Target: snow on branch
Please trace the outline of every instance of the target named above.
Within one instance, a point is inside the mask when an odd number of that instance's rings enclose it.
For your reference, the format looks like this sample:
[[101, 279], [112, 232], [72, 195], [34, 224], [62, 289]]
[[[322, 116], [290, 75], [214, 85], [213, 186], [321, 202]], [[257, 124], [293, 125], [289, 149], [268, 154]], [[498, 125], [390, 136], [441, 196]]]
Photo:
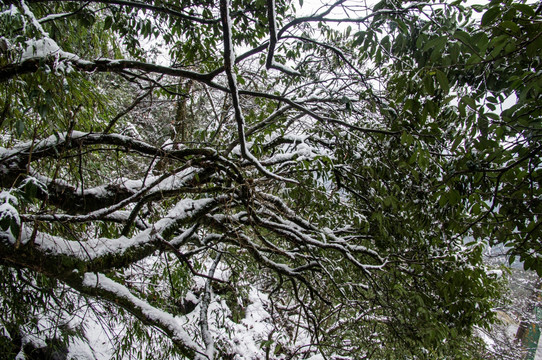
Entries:
[[173, 149], [156, 147], [144, 142], [125, 135], [114, 134], [91, 133], [76, 131], [71, 131], [52, 135], [44, 139], [36, 141], [30, 141], [20, 144], [8, 149], [0, 147], [0, 165], [8, 161], [25, 161], [31, 152], [33, 160], [48, 156], [56, 156], [60, 148], [67, 150], [80, 148], [81, 146], [98, 145], [114, 145], [125, 148], [125, 149], [147, 155], [172, 157], [176, 159], [184, 159], [190, 156], [202, 155], [200, 156], [215, 157], [218, 155], [216, 150], [209, 148], [185, 149]]
[[[29, 226], [23, 224], [20, 237], [20, 246], [14, 246], [15, 239], [0, 231], [0, 245], [3, 249], [1, 259], [8, 262], [32, 268], [48, 264], [59, 273], [69, 272], [78, 268], [96, 271], [104, 271], [116, 267], [121, 267], [148, 256], [158, 249], [164, 248], [161, 243], [164, 238], [169, 239], [183, 224], [192, 223], [197, 223], [198, 219], [210, 211], [219, 203], [225, 201], [226, 196], [215, 199], [185, 199], [181, 201], [163, 218], [147, 229], [138, 233], [132, 237], [121, 236], [117, 238], [91, 238], [87, 240], [72, 240], [38, 231]], [[184, 232], [182, 236], [174, 239], [172, 243], [177, 244], [195, 235], [193, 227]]]
[[208, 358], [200, 348], [192, 339], [185, 329], [184, 325], [185, 321], [151, 305], [147, 302], [135, 296], [124, 286], [110, 279], [102, 273], [87, 273], [84, 274], [82, 285], [82, 290], [99, 296], [121, 306], [137, 317], [144, 323], [158, 328], [165, 332], [184, 354], [189, 358], [193, 358], [196, 353]]
[[[29, 174], [45, 185], [45, 189], [38, 189], [37, 198], [45, 199], [69, 213], [86, 213], [87, 219], [91, 213], [109, 207], [108, 213], [112, 213], [128, 202], [137, 201], [141, 196], [159, 198], [170, 196], [183, 191], [188, 191], [194, 182], [204, 183], [218, 168], [205, 165], [209, 161], [229, 171], [235, 179], [238, 171], [232, 163], [217, 154], [216, 150], [207, 148], [191, 149], [180, 149], [156, 147], [132, 138], [116, 134], [107, 134], [85, 133], [74, 131], [69, 134], [61, 133], [42, 140], [25, 142], [8, 149], [0, 148], [0, 170], [3, 175], [0, 179], [0, 184], [5, 187], [18, 186]], [[107, 145], [114, 146], [119, 150], [144, 156], [148, 155], [157, 158], [164, 157], [181, 162], [181, 167], [176, 172], [164, 174], [161, 178], [149, 175], [145, 180], [133, 180], [121, 178], [109, 183], [86, 189], [80, 188], [60, 179], [53, 179], [41, 174], [30, 164], [44, 158], [57, 158], [65, 151], [87, 149], [91, 151], [98, 148], [94, 145]], [[100, 217], [107, 214], [100, 212], [93, 214]]]
[[[323, 249], [328, 249], [335, 250], [342, 254], [360, 268], [373, 269], [382, 269], [387, 262], [375, 251], [363, 246], [355, 246], [351, 245], [345, 240], [333, 235], [331, 231], [321, 230], [317, 231], [324, 239], [328, 237], [333, 240], [332, 242], [324, 241], [320, 241], [316, 239], [297, 225], [297, 224], [287, 220], [282, 219], [272, 212], [259, 211], [262, 214], [274, 217], [276, 221], [264, 219], [255, 213], [252, 214], [254, 221], [259, 225], [279, 235], [291, 240], [295, 243], [302, 245], [308, 245]], [[378, 265], [364, 264], [359, 263], [353, 256], [352, 253], [364, 254], [369, 256], [378, 262]], [[310, 231], [315, 233], [315, 230]]]
[[[82, 222], [87, 222], [103, 218], [124, 207], [142, 197], [151, 191], [158, 192], [169, 191], [183, 186], [188, 182], [192, 180], [200, 170], [189, 168], [177, 174], [171, 175], [167, 173], [155, 178], [146, 186], [143, 181], [141, 184], [141, 188], [133, 194], [109, 207], [99, 209], [84, 215], [54, 214], [56, 215], [27, 215], [27, 218], [32, 219], [46, 221], [59, 221]], [[162, 186], [159, 185], [166, 180], [171, 180]]]
[[49, 38], [49, 34], [45, 31], [38, 20], [34, 14], [29, 8], [25, 2], [24, 0], [21, 0], [19, 4], [17, 4], [22, 14], [28, 19], [29, 19], [34, 28], [40, 33], [43, 38], [47, 39]]
[[216, 350], [212, 334], [209, 330], [208, 313], [209, 305], [212, 299], [212, 295], [211, 280], [214, 276], [216, 268], [220, 261], [222, 254], [223, 253], [219, 252], [212, 264], [210, 269], [208, 273], [208, 278], [206, 282], [203, 296], [201, 300], [200, 319], [200, 326], [202, 338], [205, 344], [206, 348], [206, 354], [209, 359], [212, 360], [214, 359]]
[[[10, 64], [0, 67], [0, 82], [5, 82], [19, 75], [37, 72], [44, 65], [53, 65], [60, 60], [64, 60], [73, 69], [86, 72], [121, 72], [125, 70], [137, 70], [185, 78], [195, 80], [216, 87], [220, 87], [211, 81], [214, 75], [210, 74], [204, 74], [178, 68], [131, 60], [117, 60], [102, 58], [94, 60], [84, 60], [73, 54], [61, 50], [59, 46], [55, 51], [51, 50], [51, 46], [55, 47], [51, 39], [47, 40], [48, 47], [46, 47], [47, 51], [42, 51], [38, 54], [33, 54], [29, 48], [29, 54], [33, 55], [24, 59], [20, 62]], [[28, 45], [36, 45], [35, 41], [28, 43]], [[40, 44], [45, 45], [45, 43]]]
[[260, 172], [269, 177], [280, 181], [292, 183], [297, 183], [297, 181], [280, 176], [271, 172], [264, 168], [259, 161], [249, 150], [247, 146], [245, 131], [245, 120], [241, 108], [237, 83], [233, 71], [233, 65], [235, 62], [235, 58], [232, 37], [232, 25], [230, 13], [231, 4], [229, 0], [220, 0], [220, 9], [223, 29], [224, 51], [224, 65], [228, 81], [228, 85], [230, 90], [238, 133], [238, 139], [242, 156], [254, 164]]
[[302, 75], [297, 71], [288, 67], [288, 66], [277, 63], [274, 59], [274, 54], [277, 43], [277, 29], [275, 7], [276, 7], [275, 0], [267, 0], [267, 6], [270, 38], [267, 57], [266, 61], [266, 65], [267, 69], [273, 68], [281, 71], [289, 75], [296, 76]]

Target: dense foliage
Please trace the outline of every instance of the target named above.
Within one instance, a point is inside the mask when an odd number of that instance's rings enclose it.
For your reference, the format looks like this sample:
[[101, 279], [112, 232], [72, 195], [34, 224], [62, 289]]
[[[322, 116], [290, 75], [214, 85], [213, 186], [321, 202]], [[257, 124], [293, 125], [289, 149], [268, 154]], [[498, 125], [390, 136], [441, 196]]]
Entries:
[[474, 329], [492, 324], [494, 300], [499, 295], [499, 279], [483, 265], [482, 254], [487, 245], [502, 244], [529, 269], [542, 273], [540, 214], [542, 210], [540, 185], [542, 6], [519, 0], [494, 1], [469, 7], [462, 2], [384, 0], [375, 4], [341, 0], [320, 7], [282, 0], [135, 0], [44, 1], [14, 0], [0, 4], [0, 270], [4, 279], [0, 287], [0, 352], [14, 355], [86, 358], [367, 359], [489, 358]]

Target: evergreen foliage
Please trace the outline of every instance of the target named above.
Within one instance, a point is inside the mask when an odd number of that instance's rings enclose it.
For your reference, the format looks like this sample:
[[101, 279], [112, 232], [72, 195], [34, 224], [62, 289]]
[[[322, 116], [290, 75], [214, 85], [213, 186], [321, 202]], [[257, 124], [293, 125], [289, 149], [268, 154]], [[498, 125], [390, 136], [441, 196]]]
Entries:
[[[529, 268], [542, 275], [541, 226], [541, 100], [542, 6], [522, 0], [494, 0], [484, 5], [467, 6], [463, 1], [384, 0], [370, 6], [360, 1], [341, 0], [314, 8], [302, 1], [270, 0], [103, 0], [75, 1], [9, 0], [0, 4], [0, 274], [0, 352], [10, 356], [75, 358], [304, 359], [489, 359], [475, 329], [491, 326], [502, 281], [482, 263], [485, 247], [500, 244]], [[107, 346], [95, 344], [97, 335]]]

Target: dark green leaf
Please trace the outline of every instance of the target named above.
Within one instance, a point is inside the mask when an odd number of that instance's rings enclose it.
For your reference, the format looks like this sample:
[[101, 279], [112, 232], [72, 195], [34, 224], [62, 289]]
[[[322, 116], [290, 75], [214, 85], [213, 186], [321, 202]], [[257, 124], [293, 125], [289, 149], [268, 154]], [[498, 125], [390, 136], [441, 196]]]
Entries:
[[499, 6], [495, 6], [491, 7], [486, 11], [482, 17], [481, 21], [481, 25], [483, 26], [487, 26], [494, 22], [495, 20], [502, 12]]
[[107, 30], [111, 28], [113, 22], [113, 18], [110, 16], [106, 16], [106, 18], [104, 20], [104, 26], [103, 24], [104, 30]]
[[423, 50], [426, 51], [430, 49], [435, 47], [440, 48], [445, 45], [448, 39], [448, 37], [446, 36], [440, 36], [429, 41], [424, 45]]
[[459, 30], [457, 30], [454, 34], [454, 38], [458, 39], [459, 40], [465, 44], [471, 44], [471, 38], [469, 34], [463, 31]]
[[25, 124], [23, 120], [17, 120], [15, 124], [15, 128], [17, 136], [21, 136], [23, 133], [25, 129]]
[[424, 87], [424, 88], [428, 95], [434, 95], [435, 91], [434, 85], [433, 76], [429, 74], [426, 74], [423, 79]]
[[464, 96], [461, 98], [461, 102], [469, 106], [471, 109], [476, 110], [477, 108], [475, 101], [470, 97], [468, 96]]
[[530, 17], [535, 16], [536, 14], [534, 8], [530, 5], [519, 3], [515, 3], [511, 5], [513, 6], [513, 7], [523, 13], [525, 16]]
[[447, 76], [442, 71], [438, 70], [436, 70], [436, 77], [442, 90], [443, 90], [444, 94], [446, 94], [449, 92], [450, 88]]

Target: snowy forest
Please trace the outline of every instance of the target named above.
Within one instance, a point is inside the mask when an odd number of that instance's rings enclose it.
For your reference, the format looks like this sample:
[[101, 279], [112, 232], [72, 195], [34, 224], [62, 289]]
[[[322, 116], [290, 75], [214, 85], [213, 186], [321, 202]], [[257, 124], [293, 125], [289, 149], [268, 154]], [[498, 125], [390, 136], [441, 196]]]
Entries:
[[[522, 322], [517, 333], [529, 328], [542, 273], [542, 122], [542, 3], [524, 0], [410, 0], [1, 0], [0, 11], [0, 357], [8, 359], [267, 359], [353, 360], [360, 359], [531, 359], [519, 340], [506, 340], [506, 317]], [[529, 271], [528, 290], [513, 298], [511, 264]]]

